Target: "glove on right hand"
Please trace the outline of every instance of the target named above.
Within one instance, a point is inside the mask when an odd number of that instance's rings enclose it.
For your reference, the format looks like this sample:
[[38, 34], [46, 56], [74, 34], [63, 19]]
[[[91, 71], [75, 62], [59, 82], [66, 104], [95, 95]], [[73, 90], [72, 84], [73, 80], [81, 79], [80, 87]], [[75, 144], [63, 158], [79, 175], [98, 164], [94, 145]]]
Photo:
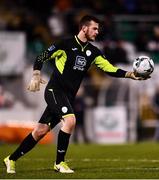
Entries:
[[32, 92], [35, 92], [40, 90], [40, 83], [44, 84], [47, 82], [42, 79], [41, 78], [40, 71], [39, 70], [35, 70], [33, 73], [32, 79], [31, 80], [29, 84], [27, 89]]

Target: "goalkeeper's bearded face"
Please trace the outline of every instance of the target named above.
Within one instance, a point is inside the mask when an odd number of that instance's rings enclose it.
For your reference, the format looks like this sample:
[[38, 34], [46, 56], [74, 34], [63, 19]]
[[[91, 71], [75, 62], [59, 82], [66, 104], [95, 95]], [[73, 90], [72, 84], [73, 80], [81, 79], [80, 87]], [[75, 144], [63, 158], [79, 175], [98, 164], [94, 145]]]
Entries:
[[91, 21], [88, 26], [85, 26], [84, 31], [86, 37], [88, 41], [95, 41], [97, 34], [98, 36], [99, 30], [99, 24], [93, 21]]

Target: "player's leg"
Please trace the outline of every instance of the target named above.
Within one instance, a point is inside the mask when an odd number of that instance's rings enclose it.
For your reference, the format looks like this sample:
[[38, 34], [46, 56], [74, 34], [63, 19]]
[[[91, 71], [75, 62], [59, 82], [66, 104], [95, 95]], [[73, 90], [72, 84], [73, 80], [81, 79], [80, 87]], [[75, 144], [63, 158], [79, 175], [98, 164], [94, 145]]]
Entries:
[[52, 116], [49, 111], [48, 107], [47, 107], [44, 112], [39, 122], [31, 133], [26, 137], [15, 151], [9, 156], [4, 159], [4, 162], [7, 168], [7, 173], [15, 173], [15, 164], [16, 160], [17, 160], [22, 156], [28, 152], [37, 144], [40, 139], [46, 135], [48, 131], [56, 125], [59, 121], [52, 121], [51, 128], [49, 122], [51, 120], [51, 116]]
[[60, 130], [58, 135], [57, 150], [56, 162], [54, 166], [54, 168], [55, 170], [60, 172], [63, 173], [73, 173], [74, 171], [69, 168], [65, 161], [65, 157], [69, 143], [70, 136], [72, 133], [72, 132], [74, 129], [76, 121], [75, 116], [72, 114], [67, 116], [62, 119], [62, 126], [61, 130]]
[[7, 173], [15, 173], [15, 161], [19, 159], [22, 156], [31, 150], [37, 143], [50, 129], [48, 125], [44, 124], [42, 124], [38, 123], [32, 133], [31, 133], [26, 137], [15, 151], [10, 155], [4, 159], [4, 162], [7, 168]]
[[54, 166], [54, 169], [62, 173], [71, 173], [73, 172], [67, 165], [64, 161], [64, 159], [68, 146], [71, 133], [74, 128], [76, 119], [75, 118], [74, 114], [73, 109], [70, 102], [70, 98], [68, 98], [67, 94], [61, 88], [57, 87], [49, 87], [49, 85], [46, 89], [45, 94], [45, 99], [48, 105], [49, 109], [56, 117], [56, 119], [60, 119], [62, 122], [62, 127], [60, 131], [59, 131], [57, 143], [57, 155], [56, 162]]

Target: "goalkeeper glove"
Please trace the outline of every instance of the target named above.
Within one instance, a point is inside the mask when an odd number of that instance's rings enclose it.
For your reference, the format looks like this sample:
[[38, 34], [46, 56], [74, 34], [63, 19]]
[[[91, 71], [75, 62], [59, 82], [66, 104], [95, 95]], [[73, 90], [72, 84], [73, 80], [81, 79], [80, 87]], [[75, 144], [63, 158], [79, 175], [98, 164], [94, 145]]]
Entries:
[[40, 83], [44, 84], [47, 82], [42, 79], [41, 78], [40, 71], [39, 70], [35, 70], [34, 69], [32, 78], [27, 89], [30, 91], [35, 92], [40, 90]]
[[134, 80], [146, 80], [150, 78], [150, 76], [143, 77], [141, 76], [136, 76], [134, 72], [126, 72], [125, 77], [126, 78], [130, 78]]

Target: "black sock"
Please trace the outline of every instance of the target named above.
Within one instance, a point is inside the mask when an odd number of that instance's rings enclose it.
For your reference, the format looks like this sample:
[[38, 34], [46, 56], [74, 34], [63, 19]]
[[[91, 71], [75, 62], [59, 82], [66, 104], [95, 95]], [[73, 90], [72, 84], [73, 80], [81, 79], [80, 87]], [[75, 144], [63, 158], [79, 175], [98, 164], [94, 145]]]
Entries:
[[57, 150], [56, 164], [58, 164], [62, 161], [64, 161], [64, 158], [68, 147], [69, 141], [70, 136], [71, 134], [66, 133], [61, 130], [60, 130], [58, 135]]
[[22, 142], [18, 148], [10, 155], [9, 159], [15, 161], [21, 157], [21, 156], [25, 154], [29, 151], [36, 145], [38, 141], [36, 141], [33, 137], [31, 133], [22, 141]]

